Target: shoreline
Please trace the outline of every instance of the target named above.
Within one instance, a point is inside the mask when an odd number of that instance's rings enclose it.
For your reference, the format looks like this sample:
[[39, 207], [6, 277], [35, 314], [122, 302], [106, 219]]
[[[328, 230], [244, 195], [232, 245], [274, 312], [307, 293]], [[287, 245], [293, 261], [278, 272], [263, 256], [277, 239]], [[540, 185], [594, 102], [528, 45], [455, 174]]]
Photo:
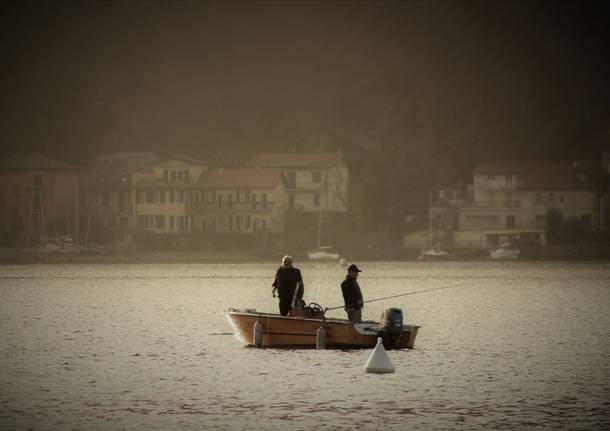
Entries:
[[[274, 253], [262, 254], [249, 251], [161, 251], [134, 253], [122, 253], [105, 250], [77, 249], [44, 250], [38, 249], [0, 249], [0, 265], [23, 264], [81, 264], [90, 264], [94, 263], [105, 264], [176, 263], [229, 263], [252, 262], [278, 262], [283, 253]], [[554, 246], [523, 248], [519, 259], [511, 262], [554, 262], [558, 261], [577, 262], [610, 262], [610, 244], [579, 246]], [[347, 258], [347, 262], [386, 261], [418, 261], [420, 250], [410, 249], [355, 253]], [[470, 255], [460, 254], [440, 260], [425, 260], [425, 262], [502, 262], [492, 260], [485, 254]], [[301, 263], [310, 262], [305, 255], [294, 254], [295, 259]]]

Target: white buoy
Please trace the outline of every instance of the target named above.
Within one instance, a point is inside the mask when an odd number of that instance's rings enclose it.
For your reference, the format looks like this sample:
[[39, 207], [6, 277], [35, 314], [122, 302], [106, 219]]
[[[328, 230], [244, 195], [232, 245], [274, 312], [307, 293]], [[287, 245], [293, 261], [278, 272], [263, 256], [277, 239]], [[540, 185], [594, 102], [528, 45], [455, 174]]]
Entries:
[[375, 348], [370, 356], [367, 361], [364, 367], [365, 371], [371, 373], [394, 373], [395, 369], [382, 343], [382, 338], [379, 337]]
[[326, 331], [323, 326], [320, 326], [316, 333], [316, 349], [318, 350], [322, 350], [326, 348]]
[[260, 319], [260, 315], [257, 319], [253, 327], [253, 344], [257, 347], [261, 346], [262, 344], [262, 335], [263, 337], [262, 328], [262, 324]]

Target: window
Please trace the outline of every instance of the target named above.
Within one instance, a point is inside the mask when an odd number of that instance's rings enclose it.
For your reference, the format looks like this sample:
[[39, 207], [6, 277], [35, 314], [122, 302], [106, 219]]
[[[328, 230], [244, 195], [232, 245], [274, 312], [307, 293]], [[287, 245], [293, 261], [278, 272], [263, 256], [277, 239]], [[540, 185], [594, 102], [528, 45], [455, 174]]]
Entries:
[[184, 172], [184, 181], [187, 182], [189, 181], [189, 171], [187, 168]]
[[184, 203], [184, 194], [183, 190], [179, 190], [178, 193], [178, 203]]
[[116, 217], [108, 217], [107, 220], [107, 225], [108, 229], [115, 229], [117, 225], [117, 222]]
[[170, 230], [174, 230], [175, 228], [175, 221], [174, 216], [169, 216], [169, 228]]
[[506, 227], [509, 228], [514, 228], [515, 226], [515, 216], [513, 215], [508, 215], [506, 218]]
[[287, 182], [286, 186], [290, 188], [292, 188], [296, 187], [296, 173], [294, 172], [289, 172], [287, 175]]
[[312, 182], [315, 183], [321, 183], [321, 176], [322, 178], [321, 172], [313, 172], [312, 175]]
[[126, 208], [125, 201], [125, 192], [119, 192], [118, 199], [119, 212], [125, 212]]
[[146, 190], [145, 193], [145, 197], [146, 203], [147, 203], [151, 204], [155, 202], [155, 192], [151, 190]]
[[175, 203], [175, 190], [170, 190], [170, 203]]
[[177, 174], [177, 181], [179, 182], [183, 182], [184, 180], [183, 175], [184, 177], [183, 171], [178, 171]]
[[294, 193], [293, 195], [292, 193], [288, 195], [288, 207], [290, 210], [294, 210], [295, 206], [295, 200]]
[[109, 193], [107, 192], [103, 192], [102, 197], [102, 204], [104, 207], [108, 207], [109, 205]]
[[581, 220], [583, 224], [586, 228], [591, 228], [592, 226], [592, 215], [588, 214], [584, 214], [582, 215], [581, 216]]
[[137, 221], [138, 228], [149, 229], [153, 229], [154, 227], [154, 217], [156, 216], [150, 215], [139, 215]]
[[164, 178], [164, 182], [167, 183], [169, 182], [169, 172], [166, 168], [163, 172]]
[[170, 174], [171, 179], [170, 183], [175, 183], [176, 181], [176, 173], [175, 171], [171, 171], [171, 176]]
[[489, 175], [487, 177], [488, 181], [492, 181], [495, 180], [495, 175], [491, 174], [487, 174]]
[[251, 218], [248, 214], [246, 217], [245, 215], [245, 227], [248, 231], [251, 227]]
[[158, 201], [161, 203], [165, 203], [165, 190], [162, 190], [158, 191]]
[[535, 199], [535, 203], [538, 204], [542, 204], [542, 197], [541, 193], [536, 193]]
[[165, 229], [165, 216], [163, 215], [156, 215], [155, 217], [154, 215], [155, 221], [155, 228], [160, 229]]
[[313, 197], [313, 206], [315, 207], [319, 207], [320, 205], [320, 195], [318, 194], [314, 194]]

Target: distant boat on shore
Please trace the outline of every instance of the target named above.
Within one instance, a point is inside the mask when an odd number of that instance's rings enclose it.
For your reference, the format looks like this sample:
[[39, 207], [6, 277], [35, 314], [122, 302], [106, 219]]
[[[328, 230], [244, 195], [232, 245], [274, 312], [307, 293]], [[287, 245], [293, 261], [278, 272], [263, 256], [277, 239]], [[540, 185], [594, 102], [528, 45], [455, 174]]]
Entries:
[[515, 260], [519, 259], [520, 254], [520, 250], [513, 247], [509, 245], [505, 245], [497, 248], [491, 248], [489, 251], [491, 261], [492, 260]]

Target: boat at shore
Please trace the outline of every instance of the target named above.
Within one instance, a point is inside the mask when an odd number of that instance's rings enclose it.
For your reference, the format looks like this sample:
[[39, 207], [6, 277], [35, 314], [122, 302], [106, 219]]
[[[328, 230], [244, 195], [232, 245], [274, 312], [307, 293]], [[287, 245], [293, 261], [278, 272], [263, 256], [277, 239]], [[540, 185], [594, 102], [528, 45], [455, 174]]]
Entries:
[[519, 259], [520, 254], [520, 250], [509, 246], [504, 246], [497, 248], [493, 249], [493, 248], [489, 250], [490, 258], [492, 260], [515, 260]]
[[340, 253], [335, 250], [330, 246], [321, 246], [315, 250], [309, 251], [307, 254], [309, 260], [320, 261], [339, 261], [341, 256], [340, 257]]
[[402, 325], [402, 312], [398, 309], [392, 308], [387, 310], [382, 317], [382, 322], [367, 321], [355, 324], [343, 319], [327, 319], [323, 317], [323, 310], [318, 316], [312, 317], [300, 316], [294, 317], [262, 312], [252, 309], [241, 310], [231, 308], [226, 311], [226, 317], [233, 328], [236, 338], [242, 343], [249, 346], [255, 346], [255, 325], [260, 324], [260, 338], [259, 342], [261, 347], [284, 348], [315, 348], [318, 331], [322, 326], [325, 331], [325, 348], [344, 349], [371, 348], [376, 346], [378, 337], [382, 337], [385, 349], [394, 349], [413, 348], [419, 327], [415, 325]]

